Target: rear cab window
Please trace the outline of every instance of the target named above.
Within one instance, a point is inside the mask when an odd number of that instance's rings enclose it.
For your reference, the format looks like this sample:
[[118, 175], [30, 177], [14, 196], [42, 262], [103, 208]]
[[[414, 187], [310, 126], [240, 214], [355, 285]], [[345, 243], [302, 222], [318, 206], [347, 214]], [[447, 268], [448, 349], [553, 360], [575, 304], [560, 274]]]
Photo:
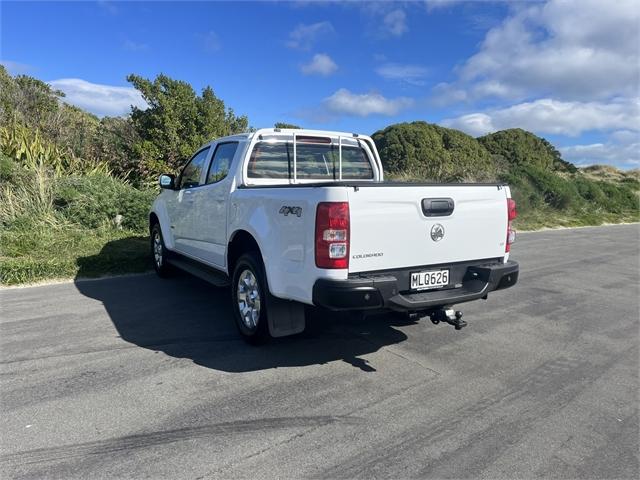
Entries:
[[[297, 180], [302, 183], [309, 183], [325, 181], [340, 181], [340, 148], [337, 142], [333, 142], [330, 138], [303, 136], [296, 140], [296, 148]], [[247, 179], [251, 184], [270, 183], [274, 180], [281, 180], [275, 183], [288, 183], [294, 179], [294, 154], [293, 141], [284, 139], [258, 141], [253, 147], [247, 166]], [[342, 180], [374, 180], [374, 172], [369, 155], [360, 143], [352, 140], [349, 144], [342, 144]]]

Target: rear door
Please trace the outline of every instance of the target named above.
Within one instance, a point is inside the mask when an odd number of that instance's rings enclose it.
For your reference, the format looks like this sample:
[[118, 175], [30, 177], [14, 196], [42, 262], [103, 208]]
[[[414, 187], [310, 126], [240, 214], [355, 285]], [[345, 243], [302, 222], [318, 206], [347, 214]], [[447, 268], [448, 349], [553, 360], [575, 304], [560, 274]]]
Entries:
[[504, 257], [507, 226], [507, 197], [504, 186], [465, 185], [418, 186], [408, 185], [381, 185], [377, 186], [363, 186], [349, 190], [350, 224], [351, 231], [349, 272], [362, 272], [441, 264], [473, 260]]

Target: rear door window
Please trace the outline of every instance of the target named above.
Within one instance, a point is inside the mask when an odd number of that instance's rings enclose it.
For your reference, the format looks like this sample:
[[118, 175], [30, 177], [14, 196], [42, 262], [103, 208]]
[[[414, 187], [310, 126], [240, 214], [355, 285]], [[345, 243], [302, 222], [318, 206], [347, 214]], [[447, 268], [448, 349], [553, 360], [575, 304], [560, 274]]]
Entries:
[[238, 146], [238, 142], [229, 142], [217, 145], [208, 171], [206, 183], [208, 184], [217, 182], [225, 178], [227, 175]]

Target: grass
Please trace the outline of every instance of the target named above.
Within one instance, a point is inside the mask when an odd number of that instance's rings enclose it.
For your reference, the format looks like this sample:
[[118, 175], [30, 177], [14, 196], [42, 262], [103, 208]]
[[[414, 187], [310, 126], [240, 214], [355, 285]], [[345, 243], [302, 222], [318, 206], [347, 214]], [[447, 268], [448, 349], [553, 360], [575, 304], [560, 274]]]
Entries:
[[0, 239], [2, 254], [0, 258], [0, 279], [4, 285], [15, 285], [53, 279], [101, 277], [105, 275], [144, 272], [152, 268], [149, 252], [148, 238], [130, 230], [99, 229], [91, 231], [81, 227], [69, 225], [56, 227], [40, 226], [25, 229], [10, 229], [2, 232]]
[[45, 165], [37, 165], [26, 169], [4, 156], [0, 160], [0, 219], [2, 226], [0, 233], [0, 284], [11, 285], [37, 282], [43, 280], [82, 277], [97, 277], [106, 275], [141, 272], [152, 268], [147, 235], [147, 214], [156, 191], [136, 189], [126, 182], [103, 173], [59, 175]]
[[519, 212], [518, 217], [514, 222], [514, 227], [520, 231], [533, 231], [547, 228], [596, 226], [608, 224], [627, 223], [631, 223], [640, 221], [637, 214], [629, 213], [618, 214], [614, 213], [582, 214], [563, 212], [551, 209], [543, 209], [533, 211]]
[[635, 169], [624, 171], [608, 165], [593, 165], [582, 169], [581, 168], [583, 174], [589, 178], [596, 180], [606, 180], [618, 182], [636, 183], [640, 182], [640, 169]]

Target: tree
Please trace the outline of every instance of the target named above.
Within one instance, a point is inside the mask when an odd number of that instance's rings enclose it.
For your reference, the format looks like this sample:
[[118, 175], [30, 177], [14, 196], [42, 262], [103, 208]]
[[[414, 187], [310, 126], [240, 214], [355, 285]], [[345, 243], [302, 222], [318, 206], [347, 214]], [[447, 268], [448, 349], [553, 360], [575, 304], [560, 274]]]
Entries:
[[509, 168], [528, 165], [544, 169], [574, 172], [576, 170], [574, 165], [562, 159], [560, 152], [546, 140], [520, 128], [514, 128], [500, 131], [478, 138], [479, 142], [492, 154], [500, 156], [506, 160]]
[[0, 66], [0, 121], [5, 125], [10, 121], [15, 120], [32, 129], [47, 130], [51, 120], [51, 116], [57, 113], [59, 106], [59, 99], [64, 98], [64, 92], [52, 89], [49, 85], [42, 81], [32, 77], [24, 75], [13, 77], [6, 71], [5, 67]]
[[57, 160], [58, 165], [73, 165], [79, 169], [96, 164], [95, 143], [99, 121], [97, 117], [77, 107], [63, 103], [64, 93], [53, 89], [46, 83], [30, 76], [22, 75], [12, 77], [0, 66], [0, 123], [6, 131], [5, 137], [22, 137], [33, 145], [42, 145], [44, 150], [59, 154]]
[[276, 122], [274, 126], [274, 128], [287, 129], [301, 129], [302, 127], [296, 125], [283, 122]]
[[392, 174], [399, 174], [411, 177], [436, 181], [485, 180], [494, 179], [496, 171], [494, 162], [489, 154], [474, 138], [459, 131], [420, 121], [395, 124], [373, 134], [372, 137], [380, 154], [385, 170]]
[[145, 171], [145, 166], [136, 156], [134, 150], [140, 139], [129, 116], [125, 117], [105, 117], [100, 120], [94, 144], [94, 155], [109, 164], [112, 173], [120, 177], [127, 177], [136, 184], [145, 179], [150, 179], [155, 172]]
[[577, 172], [577, 167], [573, 164], [563, 159], [560, 152], [555, 148], [555, 146], [543, 138], [539, 138], [544, 146], [550, 153], [554, 160], [554, 167], [558, 170], [565, 170], [573, 173]]
[[131, 118], [139, 139], [134, 148], [135, 153], [148, 168], [144, 169], [157, 172], [165, 168], [176, 170], [194, 153], [196, 149], [210, 139], [244, 131], [248, 128], [248, 119], [244, 116], [237, 117], [231, 109], [226, 109], [223, 101], [216, 97], [211, 87], [205, 87], [199, 97], [188, 82], [173, 79], [163, 74], [158, 75], [153, 81], [131, 74], [126, 78], [142, 95], [149, 107], [145, 109], [133, 107]]

